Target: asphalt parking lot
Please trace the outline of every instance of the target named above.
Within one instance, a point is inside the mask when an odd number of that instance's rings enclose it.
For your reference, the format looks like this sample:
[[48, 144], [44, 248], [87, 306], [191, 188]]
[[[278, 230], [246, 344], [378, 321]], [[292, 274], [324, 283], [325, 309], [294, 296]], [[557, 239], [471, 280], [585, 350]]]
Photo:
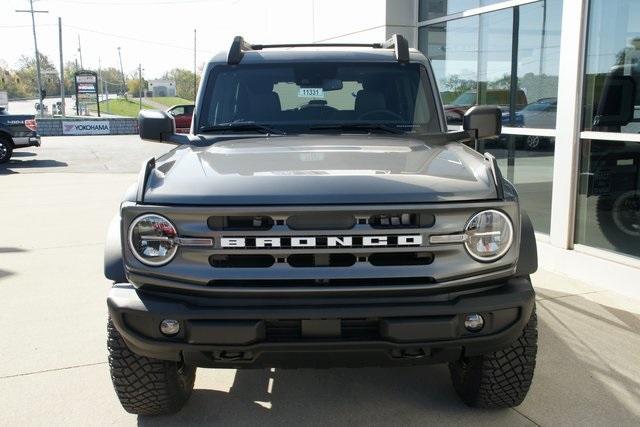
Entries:
[[142, 160], [163, 153], [172, 147], [139, 142], [138, 137], [102, 137], [44, 138], [42, 147], [19, 151], [9, 164], [0, 166], [0, 374], [0, 425], [182, 425], [186, 424], [257, 425], [637, 425], [640, 418], [640, 295], [623, 295], [546, 272], [538, 272], [533, 279], [537, 289], [540, 330], [538, 365], [530, 395], [520, 407], [511, 410], [481, 411], [467, 408], [456, 398], [445, 366], [389, 369], [267, 370], [198, 370], [194, 394], [185, 408], [175, 416], [159, 418], [137, 417], [123, 412], [111, 387], [106, 357], [106, 295], [110, 285], [102, 275], [102, 251], [106, 229], [126, 188], [134, 182]]

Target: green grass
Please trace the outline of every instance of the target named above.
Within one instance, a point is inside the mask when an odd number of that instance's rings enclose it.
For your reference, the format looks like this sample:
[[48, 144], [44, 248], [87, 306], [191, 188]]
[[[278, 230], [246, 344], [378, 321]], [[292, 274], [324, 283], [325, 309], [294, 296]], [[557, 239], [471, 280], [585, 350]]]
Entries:
[[[139, 112], [139, 103], [137, 99], [136, 100], [112, 99], [110, 100], [100, 102], [100, 107], [101, 113], [123, 116], [130, 117], [137, 117]], [[143, 109], [152, 109], [154, 108], [142, 103]], [[95, 105], [89, 108], [94, 112], [96, 109]]]
[[153, 97], [149, 99], [151, 100], [164, 105], [168, 107], [169, 107], [180, 104], [193, 104], [193, 101], [188, 100], [178, 97]]

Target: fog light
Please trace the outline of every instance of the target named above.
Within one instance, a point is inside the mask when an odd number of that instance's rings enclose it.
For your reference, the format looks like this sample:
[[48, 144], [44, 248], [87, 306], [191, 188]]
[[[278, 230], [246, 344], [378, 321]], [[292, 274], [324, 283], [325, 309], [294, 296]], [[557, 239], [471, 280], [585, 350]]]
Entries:
[[179, 321], [171, 319], [164, 319], [160, 324], [160, 331], [165, 335], [169, 336], [176, 335], [180, 330], [180, 326]]
[[483, 328], [484, 324], [484, 320], [481, 315], [476, 313], [468, 314], [465, 317], [464, 325], [467, 330], [471, 332], [478, 332]]

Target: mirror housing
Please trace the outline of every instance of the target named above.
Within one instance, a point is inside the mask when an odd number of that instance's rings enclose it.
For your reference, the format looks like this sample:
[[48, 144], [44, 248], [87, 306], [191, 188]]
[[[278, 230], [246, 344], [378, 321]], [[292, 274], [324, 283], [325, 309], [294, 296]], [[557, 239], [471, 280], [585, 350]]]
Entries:
[[501, 134], [502, 126], [502, 112], [500, 108], [493, 106], [473, 106], [464, 114], [463, 121], [463, 129], [471, 134], [476, 139], [488, 138], [495, 137]]
[[156, 142], [178, 144], [189, 144], [191, 139], [185, 134], [177, 134], [176, 131], [174, 118], [168, 112], [160, 110], [141, 110], [138, 117], [139, 137], [144, 140]]
[[596, 113], [593, 119], [593, 127], [620, 127], [629, 124], [634, 118], [636, 99], [636, 83], [632, 76], [616, 74], [609, 74], [606, 78], [598, 104]]

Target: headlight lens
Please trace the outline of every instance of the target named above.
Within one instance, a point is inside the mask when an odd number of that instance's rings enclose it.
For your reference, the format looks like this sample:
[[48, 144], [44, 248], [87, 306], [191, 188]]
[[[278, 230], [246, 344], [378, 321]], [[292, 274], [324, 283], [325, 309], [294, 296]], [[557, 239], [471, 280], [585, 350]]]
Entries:
[[141, 262], [147, 265], [154, 266], [161, 266], [171, 261], [177, 251], [177, 242], [176, 244], [177, 231], [173, 224], [167, 219], [157, 214], [145, 214], [136, 218], [129, 227], [129, 245], [135, 257]]
[[508, 216], [501, 212], [496, 210], [487, 210], [475, 214], [469, 221], [465, 229], [466, 237], [465, 246], [469, 254], [476, 260], [486, 262], [495, 261], [504, 255], [509, 249], [513, 240], [513, 226]]

